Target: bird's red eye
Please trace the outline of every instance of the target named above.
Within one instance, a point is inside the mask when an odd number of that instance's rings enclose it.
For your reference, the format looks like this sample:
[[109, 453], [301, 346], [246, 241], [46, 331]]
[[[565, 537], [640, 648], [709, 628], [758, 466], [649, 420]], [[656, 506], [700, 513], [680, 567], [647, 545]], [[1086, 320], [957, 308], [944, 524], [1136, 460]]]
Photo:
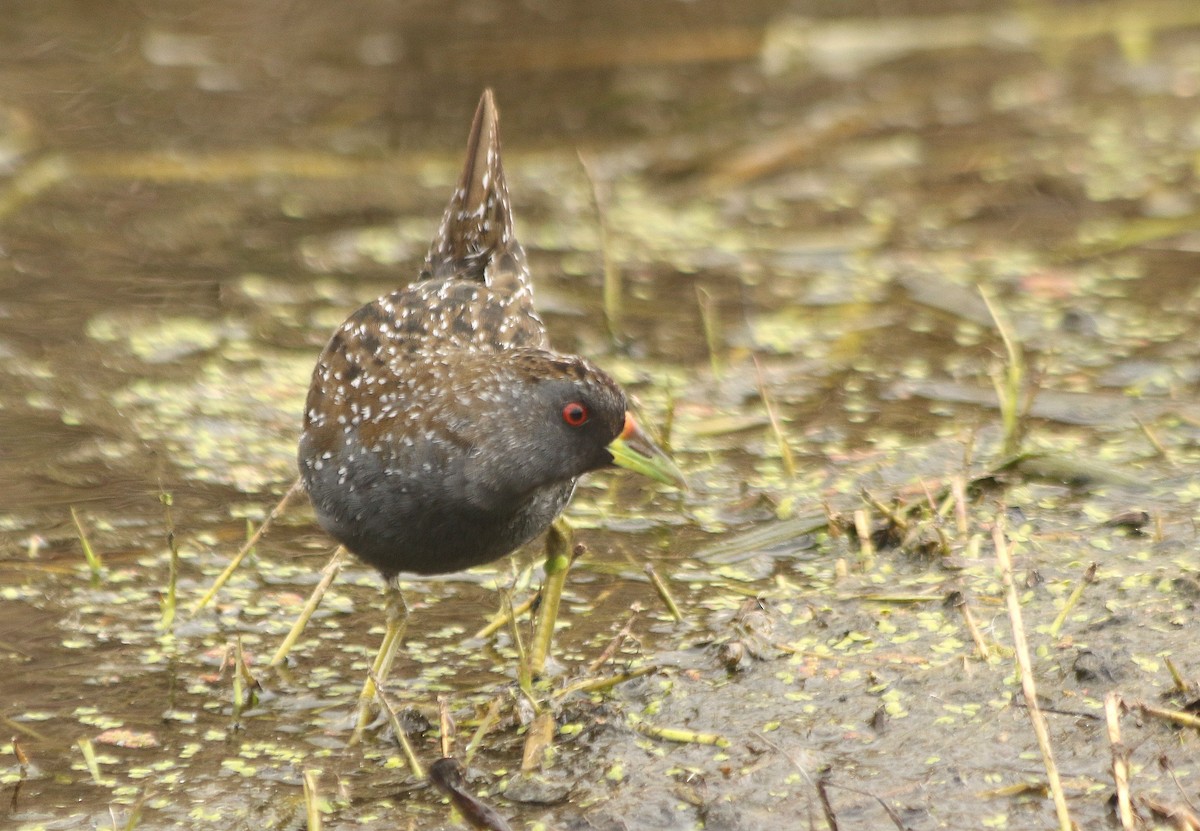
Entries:
[[570, 402], [563, 407], [562, 416], [565, 423], [573, 427], [579, 427], [586, 423], [590, 415], [586, 406], [580, 402]]

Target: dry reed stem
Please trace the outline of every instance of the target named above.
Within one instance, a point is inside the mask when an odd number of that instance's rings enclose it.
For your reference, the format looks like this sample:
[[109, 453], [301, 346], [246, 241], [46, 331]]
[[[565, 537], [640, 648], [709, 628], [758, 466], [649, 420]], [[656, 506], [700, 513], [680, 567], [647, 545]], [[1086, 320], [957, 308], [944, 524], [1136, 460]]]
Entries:
[[1059, 614], [1050, 626], [1049, 633], [1052, 637], [1057, 637], [1066, 619], [1077, 604], [1087, 586], [1094, 582], [1098, 564], [1094, 562], [1085, 570], [1082, 581], [1077, 585], [1068, 598]]
[[438, 704], [441, 758], [452, 758], [456, 731], [455, 723], [449, 711], [449, 698], [444, 695], [439, 695], [437, 700]]
[[619, 340], [623, 305], [623, 288], [621, 271], [612, 254], [605, 202], [601, 196], [592, 167], [581, 151], [577, 151], [577, 156], [589, 186], [598, 226], [600, 239], [600, 250], [603, 266], [603, 308], [606, 324], [610, 337], [615, 341]]
[[1183, 727], [1189, 727], [1195, 729], [1200, 729], [1200, 717], [1187, 712], [1160, 708], [1138, 702], [1137, 709], [1141, 712]]
[[307, 831], [322, 831], [322, 820], [319, 806], [320, 802], [317, 787], [317, 777], [321, 771], [313, 769], [303, 770], [303, 791]]
[[965, 477], [960, 475], [952, 478], [950, 486], [954, 501], [956, 525], [961, 536], [966, 536], [970, 529], [967, 510], [966, 483]]
[[993, 529], [993, 538], [1005, 591], [1007, 609], [1012, 630], [1017, 662], [1020, 670], [1023, 696], [1045, 765], [1049, 785], [1061, 831], [1072, 831], [1072, 824], [1057, 767], [1054, 760], [1046, 719], [1038, 704], [1036, 687], [1029, 650], [1022, 618], [1020, 604], [1012, 574], [1012, 564], [1003, 527], [1003, 514], [998, 514]]
[[657, 572], [651, 563], [646, 563], [644, 570], [670, 614], [677, 623], [682, 623], [684, 618], [665, 581]]
[[341, 567], [348, 553], [344, 547], [339, 546], [322, 570], [322, 576], [293, 625], [268, 664], [269, 667], [277, 667], [283, 663], [328, 589]]
[[303, 489], [301, 480], [297, 478], [286, 493], [269, 513], [257, 530], [246, 542], [214, 582], [208, 591], [193, 606], [189, 612], [193, 616], [203, 609], [230, 578], [242, 561], [260, 540], [275, 520], [283, 511], [295, 494]]
[[400, 721], [397, 714], [383, 691], [381, 682], [370, 669], [368, 671], [371, 676], [375, 686], [376, 697], [388, 720], [396, 740], [400, 746], [408, 763], [410, 771], [417, 780], [426, 779], [426, 773], [416, 754]]
[[536, 591], [520, 604], [515, 607], [505, 603], [505, 608], [498, 613], [482, 628], [474, 634], [473, 639], [485, 639], [489, 637], [501, 628], [509, 624], [514, 618], [526, 614], [539, 600], [539, 595]]
[[500, 696], [490, 701], [486, 712], [468, 743], [464, 753], [463, 763], [464, 767], [469, 767], [470, 763], [483, 739], [499, 719], [499, 714], [503, 700]]
[[1112, 767], [1118, 803], [1118, 816], [1124, 831], [1134, 831], [1136, 825], [1130, 798], [1129, 785], [1130, 770], [1129, 761], [1129, 750], [1121, 741], [1119, 714], [1121, 701], [1118, 694], [1110, 691], [1105, 698], [1105, 713], [1108, 737], [1112, 755]]
[[553, 713], [548, 710], [542, 710], [529, 725], [524, 745], [521, 766], [521, 772], [527, 774], [539, 769], [548, 749], [552, 746], [555, 733], [555, 722]]
[[788, 478], [794, 480], [796, 476], [796, 465], [792, 451], [781, 423], [776, 412], [762, 373], [762, 369], [759, 359], [755, 355], [754, 362], [756, 371], [759, 394], [767, 414], [772, 432], [780, 453], [784, 471]]
[[860, 509], [853, 512], [853, 518], [855, 530], [859, 542], [861, 559], [868, 567], [875, 555], [872, 539], [870, 516], [866, 509]]

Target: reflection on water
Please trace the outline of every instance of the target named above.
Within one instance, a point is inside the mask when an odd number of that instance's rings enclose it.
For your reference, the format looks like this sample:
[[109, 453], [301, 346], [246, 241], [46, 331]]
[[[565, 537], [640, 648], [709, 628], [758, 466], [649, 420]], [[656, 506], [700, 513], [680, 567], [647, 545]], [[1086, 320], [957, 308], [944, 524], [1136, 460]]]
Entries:
[[[1191, 522], [1196, 436], [1196, 156], [1200, 139], [1200, 10], [1183, 3], [903, 3], [881, 15], [874, 3], [533, 5], [511, 10], [483, 3], [241, 4], [237, 9], [22, 4], [0, 29], [0, 589], [0, 649], [6, 820], [19, 828], [96, 827], [167, 827], [294, 827], [306, 768], [338, 823], [436, 828], [451, 822], [440, 796], [410, 778], [385, 735], [347, 751], [344, 724], [383, 617], [372, 573], [354, 566], [342, 573], [298, 647], [290, 675], [261, 672], [266, 696], [248, 712], [233, 707], [229, 649], [238, 638], [259, 669], [293, 620], [330, 547], [304, 507], [289, 511], [209, 611], [160, 630], [169, 545], [161, 493], [171, 493], [184, 606], [198, 596], [291, 481], [302, 397], [319, 347], [348, 311], [414, 275], [455, 176], [462, 138], [482, 86], [497, 89], [517, 217], [555, 344], [593, 356], [635, 392], [689, 471], [691, 494], [652, 501], [638, 484], [600, 478], [584, 487], [571, 514], [591, 552], [569, 582], [559, 659], [573, 681], [628, 627], [601, 673], [658, 666], [603, 698], [562, 697], [556, 757], [538, 781], [521, 779], [512, 634], [472, 640], [506, 585], [525, 596], [537, 552], [480, 571], [406, 586], [413, 616], [396, 703], [436, 720], [437, 695], [452, 695], [463, 745], [493, 699], [502, 701], [469, 778], [519, 827], [756, 828], [786, 802], [801, 823], [813, 817], [815, 776], [880, 796], [914, 828], [1050, 821], [1049, 801], [1001, 792], [1043, 775], [1004, 656], [978, 661], [951, 590], [970, 598], [991, 642], [1008, 643], [989, 546], [991, 517], [1005, 506], [1029, 584], [1027, 607], [1044, 695], [1084, 723], [1052, 723], [1081, 828], [1106, 813], [1109, 750], [1089, 727], [1105, 690], [1156, 701], [1173, 687], [1163, 655], [1189, 680], [1200, 664], [1185, 586], [1196, 580]], [[1030, 366], [1026, 449], [1061, 455], [976, 484], [965, 507], [896, 534], [869, 557], [852, 537], [826, 533], [832, 515], [878, 522], [994, 467], [1001, 440], [995, 385], [1005, 348], [977, 284], [996, 298]], [[1178, 792], [1150, 756], [1195, 750], [1151, 723], [1125, 729], [1141, 763], [1134, 795], [1168, 804]], [[610, 340], [600, 301], [606, 259], [623, 281], [619, 339]], [[687, 622], [674, 626], [640, 566], [651, 558], [668, 578]], [[1092, 559], [1101, 570], [1054, 638], [1046, 631]], [[103, 580], [90, 584], [70, 506], [104, 559]], [[660, 725], [723, 735], [730, 746], [663, 740]], [[1102, 524], [1131, 510], [1150, 515], [1141, 537]], [[833, 811], [882, 812], [869, 796], [835, 794]], [[153, 738], [155, 747], [112, 746], [114, 728]], [[414, 736], [427, 762], [437, 755], [434, 732]]]

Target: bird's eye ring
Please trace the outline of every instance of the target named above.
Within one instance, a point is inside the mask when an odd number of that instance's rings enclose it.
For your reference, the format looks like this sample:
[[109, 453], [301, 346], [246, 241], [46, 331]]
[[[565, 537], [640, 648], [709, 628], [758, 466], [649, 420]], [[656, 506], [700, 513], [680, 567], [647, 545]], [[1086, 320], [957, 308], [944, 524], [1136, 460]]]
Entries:
[[564, 405], [562, 412], [562, 417], [565, 423], [572, 427], [580, 427], [588, 421], [590, 414], [586, 406], [582, 402], [574, 401]]

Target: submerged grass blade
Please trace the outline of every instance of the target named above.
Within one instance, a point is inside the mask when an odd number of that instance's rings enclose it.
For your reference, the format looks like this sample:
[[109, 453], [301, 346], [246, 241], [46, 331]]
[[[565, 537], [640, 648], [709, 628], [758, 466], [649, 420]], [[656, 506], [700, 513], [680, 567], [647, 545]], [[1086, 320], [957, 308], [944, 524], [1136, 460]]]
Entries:
[[1006, 358], [1002, 371], [992, 377], [997, 393], [1003, 428], [1003, 456], [1008, 457], [1019, 453], [1024, 431], [1023, 392], [1026, 382], [1026, 366], [1022, 349], [1012, 335], [1012, 327], [1007, 317], [993, 301], [989, 292], [981, 285], [979, 290], [1000, 335], [1005, 349]]
[[92, 547], [75, 506], [71, 506], [70, 511], [80, 541], [84, 556], [89, 568], [93, 581], [98, 583], [101, 578], [103, 565], [99, 556]]
[[589, 186], [597, 218], [603, 267], [603, 308], [606, 325], [611, 339], [615, 342], [619, 340], [623, 305], [623, 285], [621, 272], [611, 252], [605, 206], [591, 166], [582, 153], [576, 153]]
[[151, 795], [149, 791], [143, 790], [136, 801], [130, 809], [123, 827], [123, 831], [134, 831], [140, 825], [145, 805]]
[[622, 683], [659, 671], [661, 667], [657, 665], [649, 665], [608, 676], [581, 679], [551, 693], [550, 700], [555, 701], [565, 698], [574, 693], [598, 692], [612, 688]]
[[179, 553], [172, 513], [173, 498], [170, 493], [164, 491], [159, 493], [159, 498], [164, 507], [164, 518], [167, 542], [170, 555], [167, 586], [162, 602], [162, 616], [159, 626], [162, 630], [170, 629], [175, 619], [177, 604], [177, 588], [179, 569]]
[[721, 357], [721, 337], [719, 320], [712, 295], [702, 287], [696, 286], [696, 292], [706, 344], [708, 350], [711, 370], [714, 378], [721, 378], [723, 363]]
[[754, 360], [757, 377], [759, 394], [768, 416], [771, 429], [779, 450], [785, 473], [789, 479], [795, 480], [796, 474], [796, 467], [791, 448], [776, 412], [763, 378], [761, 365], [756, 355]]
[[637, 732], [652, 738], [676, 743], [709, 745], [724, 748], [730, 747], [731, 743], [727, 738], [715, 733], [696, 731], [684, 728], [666, 727], [650, 724], [634, 714], [629, 714], [627, 718]]
[[101, 772], [98, 760], [96, 756], [94, 747], [90, 739], [85, 738], [81, 738], [76, 742], [80, 748], [84, 758], [85, 766], [94, 783], [103, 786], [108, 784]]

